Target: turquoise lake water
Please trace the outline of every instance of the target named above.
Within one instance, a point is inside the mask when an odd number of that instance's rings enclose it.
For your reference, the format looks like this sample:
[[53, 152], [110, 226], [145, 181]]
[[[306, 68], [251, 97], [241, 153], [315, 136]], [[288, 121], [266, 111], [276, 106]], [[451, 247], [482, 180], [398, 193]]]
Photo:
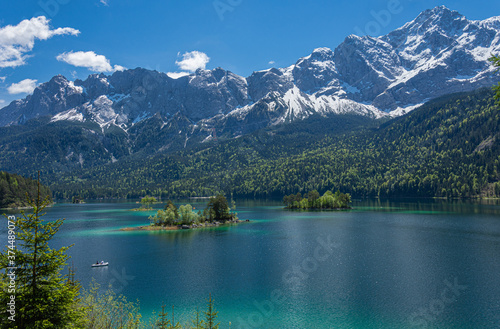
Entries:
[[[376, 201], [355, 201], [351, 211], [300, 212], [284, 210], [279, 202], [237, 201], [239, 217], [252, 221], [230, 227], [172, 232], [123, 232], [120, 228], [147, 224], [149, 213], [128, 211], [138, 204], [119, 202], [90, 203], [81, 205], [59, 204], [47, 210], [46, 219], [67, 218], [52, 246], [74, 244], [69, 252], [76, 271], [76, 277], [86, 288], [93, 279], [104, 286], [109, 285], [132, 301], [139, 300], [142, 314], [146, 318], [163, 304], [175, 306], [176, 319], [187, 323], [197, 306], [203, 311], [209, 294], [214, 298], [222, 328], [252, 328], [500, 328], [500, 205], [455, 201], [384, 202]], [[109, 261], [109, 268], [91, 268], [97, 260]], [[6, 242], [6, 227], [1, 227], [0, 236]], [[203, 208], [203, 203], [191, 200], [196, 209]]]

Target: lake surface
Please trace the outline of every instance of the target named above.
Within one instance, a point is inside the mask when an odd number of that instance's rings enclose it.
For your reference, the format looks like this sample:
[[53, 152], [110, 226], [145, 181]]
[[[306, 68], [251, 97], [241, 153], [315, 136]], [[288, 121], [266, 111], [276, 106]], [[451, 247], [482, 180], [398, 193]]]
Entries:
[[[132, 301], [140, 300], [141, 312], [146, 319], [153, 310], [159, 311], [162, 304], [175, 305], [176, 318], [186, 323], [197, 306], [204, 310], [209, 293], [214, 298], [222, 328], [252, 328], [500, 328], [500, 205], [442, 201], [398, 202], [354, 201], [355, 210], [339, 212], [305, 212], [284, 210], [278, 202], [237, 201], [239, 218], [252, 220], [236, 226], [175, 232], [123, 232], [120, 228], [147, 224], [149, 213], [129, 211], [136, 203], [90, 203], [81, 205], [59, 204], [47, 210], [46, 219], [67, 218], [52, 246], [74, 244], [69, 253], [76, 270], [76, 276], [86, 288], [93, 279], [104, 286], [109, 285]], [[90, 268], [98, 260], [110, 261], [108, 268]], [[6, 241], [6, 224], [0, 230], [2, 240]], [[204, 203], [190, 200], [197, 209], [204, 207]]]

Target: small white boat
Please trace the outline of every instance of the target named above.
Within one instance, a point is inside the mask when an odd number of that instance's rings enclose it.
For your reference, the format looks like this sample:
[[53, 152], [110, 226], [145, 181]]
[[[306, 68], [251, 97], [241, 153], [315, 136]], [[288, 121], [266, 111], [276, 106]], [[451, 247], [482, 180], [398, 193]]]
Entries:
[[100, 261], [102, 262], [98, 263], [92, 264], [92, 267], [97, 267], [108, 266], [109, 263], [107, 262]]

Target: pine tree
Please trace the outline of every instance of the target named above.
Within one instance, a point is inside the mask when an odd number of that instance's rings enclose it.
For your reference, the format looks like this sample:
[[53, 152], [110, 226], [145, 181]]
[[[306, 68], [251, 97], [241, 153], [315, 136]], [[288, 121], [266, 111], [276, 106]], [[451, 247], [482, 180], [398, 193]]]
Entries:
[[178, 321], [176, 324], [175, 320], [175, 316], [174, 305], [172, 305], [172, 323], [170, 327], [168, 328], [171, 329], [180, 329], [181, 327], [180, 323]]
[[215, 324], [215, 321], [217, 317], [218, 312], [216, 310], [215, 312], [214, 302], [210, 294], [209, 296], [207, 312], [204, 312], [206, 317], [205, 324], [205, 328], [208, 329], [218, 329], [220, 324], [220, 323]]
[[196, 310], [194, 319], [192, 320], [192, 324], [194, 329], [202, 329], [204, 324], [204, 321], [200, 319], [200, 313], [198, 307]]
[[162, 329], [169, 329], [170, 327], [170, 320], [167, 319], [168, 314], [169, 313], [165, 312], [165, 305], [162, 305], [162, 309], [160, 313], [159, 314], [159, 318], [156, 324], [156, 327]]
[[70, 271], [69, 278], [60, 274], [69, 256], [65, 253], [70, 247], [63, 247], [57, 250], [50, 248], [49, 242], [58, 231], [63, 223], [62, 219], [44, 223], [42, 218], [44, 209], [50, 202], [48, 197], [41, 200], [39, 176], [36, 199], [28, 199], [29, 204], [33, 208], [33, 212], [29, 214], [22, 212], [15, 222], [15, 248], [5, 250], [0, 253], [0, 268], [2, 279], [0, 289], [0, 301], [4, 306], [11, 298], [12, 294], [9, 290], [7, 274], [12, 271], [9, 267], [15, 267], [15, 321], [8, 320], [10, 314], [3, 311], [0, 324], [1, 328], [35, 329], [44, 328], [62, 328], [67, 327], [79, 320], [79, 313], [75, 305], [79, 292], [79, 285], [73, 282]]

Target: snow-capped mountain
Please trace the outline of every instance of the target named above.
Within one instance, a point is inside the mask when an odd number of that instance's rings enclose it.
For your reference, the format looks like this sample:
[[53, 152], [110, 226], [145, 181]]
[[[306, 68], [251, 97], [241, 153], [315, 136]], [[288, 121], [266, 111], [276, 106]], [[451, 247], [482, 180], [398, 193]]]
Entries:
[[487, 58], [500, 52], [500, 16], [481, 21], [469, 20], [457, 12], [442, 6], [421, 13], [417, 18], [385, 36], [376, 37], [350, 35], [333, 51], [328, 48], [319, 48], [289, 67], [259, 71], [245, 78], [220, 68], [212, 70], [199, 70], [190, 75], [174, 79], [165, 74], [140, 68], [118, 72], [111, 75], [95, 74], [84, 80], [69, 81], [62, 76], [57, 76], [36, 88], [32, 95], [12, 103], [0, 111], [0, 126], [22, 124], [32, 118], [49, 115], [52, 121], [74, 121], [97, 123], [103, 130], [112, 126], [121, 128], [126, 132], [140, 122], [151, 119], [161, 122], [161, 129], [180, 119], [187, 131], [180, 131], [186, 135], [198, 133], [210, 135], [212, 127], [229, 132], [234, 136], [267, 126], [306, 118], [315, 115], [327, 116], [346, 113], [353, 113], [376, 118], [390, 115], [397, 116], [407, 112], [430, 99], [454, 92], [467, 91], [494, 84], [498, 78]]

